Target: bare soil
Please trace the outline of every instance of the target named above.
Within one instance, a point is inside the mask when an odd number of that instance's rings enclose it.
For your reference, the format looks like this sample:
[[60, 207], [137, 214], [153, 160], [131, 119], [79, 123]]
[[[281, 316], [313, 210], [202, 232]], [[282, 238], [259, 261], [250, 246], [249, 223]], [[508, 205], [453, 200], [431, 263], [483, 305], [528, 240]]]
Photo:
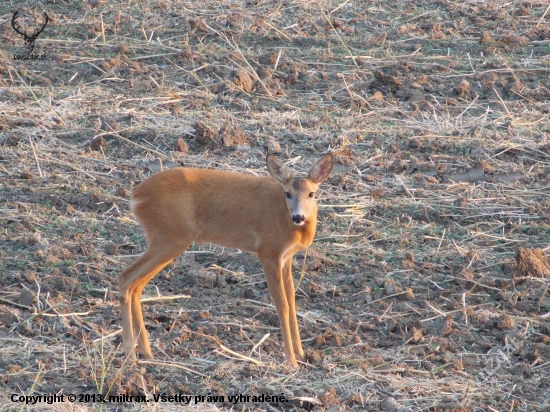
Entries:
[[[2, 2], [0, 9], [0, 352], [0, 410], [64, 411], [237, 410], [272, 411], [550, 411], [550, 225], [550, 11], [546, 0], [519, 1], [299, 1], [51, 0], [36, 8], [36, 1]], [[266, 175], [264, 151], [274, 152], [296, 170], [306, 172], [312, 161], [331, 149], [337, 157], [334, 173], [321, 187], [318, 232], [313, 246], [294, 260], [300, 328], [307, 359], [297, 371], [285, 367], [278, 321], [257, 258], [242, 252], [195, 244], [154, 278], [144, 290], [144, 315], [157, 364], [129, 364], [120, 351], [120, 315], [116, 276], [145, 250], [145, 240], [128, 209], [130, 189], [155, 171], [180, 165]], [[90, 397], [74, 402], [26, 405], [12, 401], [10, 396], [50, 394], [147, 395], [149, 403], [114, 401], [103, 404]], [[25, 51], [23, 39], [11, 27], [12, 14], [21, 8], [21, 26], [31, 29], [45, 9], [51, 21], [37, 39], [34, 53], [48, 55], [44, 61], [14, 60]], [[153, 402], [153, 394], [225, 397], [186, 406], [180, 402]], [[245, 400], [233, 405], [228, 395], [285, 395], [285, 403]]]

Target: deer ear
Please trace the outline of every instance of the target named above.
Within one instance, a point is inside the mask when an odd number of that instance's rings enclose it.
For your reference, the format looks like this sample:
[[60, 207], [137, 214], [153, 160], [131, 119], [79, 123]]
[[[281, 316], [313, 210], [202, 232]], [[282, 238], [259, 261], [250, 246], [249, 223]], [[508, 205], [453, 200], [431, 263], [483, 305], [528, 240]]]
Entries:
[[294, 176], [290, 169], [281, 161], [271, 154], [269, 154], [266, 159], [267, 167], [270, 175], [281, 184], [286, 184], [292, 180]]
[[326, 180], [329, 176], [331, 172], [333, 165], [333, 158], [332, 153], [327, 153], [320, 159], [314, 164], [309, 174], [309, 178], [315, 183], [320, 183]]

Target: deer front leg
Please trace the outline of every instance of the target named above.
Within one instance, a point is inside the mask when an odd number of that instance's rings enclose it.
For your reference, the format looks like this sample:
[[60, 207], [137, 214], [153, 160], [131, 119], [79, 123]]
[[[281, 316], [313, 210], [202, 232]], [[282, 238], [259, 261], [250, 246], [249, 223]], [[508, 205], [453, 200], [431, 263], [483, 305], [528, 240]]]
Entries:
[[144, 287], [149, 279], [145, 279], [145, 283], [143, 280], [136, 286], [132, 295], [132, 303], [131, 307], [132, 313], [132, 318], [134, 322], [134, 327], [137, 338], [137, 343], [138, 351], [142, 358], [147, 359], [153, 359], [147, 332], [144, 324], [141, 306], [141, 295]]
[[131, 314], [131, 288], [127, 288], [121, 285], [120, 289], [121, 293], [120, 301], [121, 307], [122, 329], [122, 349], [124, 354], [132, 361], [136, 361], [136, 356], [134, 348], [135, 344], [134, 341], [133, 324]]
[[122, 325], [122, 348], [125, 355], [132, 361], [136, 361], [134, 333], [134, 321], [138, 322], [138, 320], [133, 318], [133, 314], [134, 296], [136, 291], [137, 283], [142, 275], [142, 268], [150, 261], [146, 252], [128, 268], [120, 274], [118, 278], [120, 298]]
[[292, 343], [295, 355], [300, 360], [304, 360], [304, 353], [302, 347], [298, 325], [295, 304], [295, 289], [292, 274], [292, 256], [284, 262], [283, 271], [282, 269], [284, 288], [289, 310], [289, 315], [288, 317]]
[[260, 259], [263, 267], [269, 291], [274, 302], [279, 320], [283, 339], [285, 357], [285, 361], [290, 365], [297, 368], [298, 366], [295, 355], [291, 331], [289, 324], [289, 306], [283, 280], [282, 263], [279, 259]]

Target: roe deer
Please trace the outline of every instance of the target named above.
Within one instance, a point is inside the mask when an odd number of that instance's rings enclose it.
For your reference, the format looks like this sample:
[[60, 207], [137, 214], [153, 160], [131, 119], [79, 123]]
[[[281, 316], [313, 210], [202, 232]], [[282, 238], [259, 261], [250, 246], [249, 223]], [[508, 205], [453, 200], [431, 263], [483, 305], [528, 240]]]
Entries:
[[332, 169], [333, 161], [332, 154], [328, 153], [314, 164], [308, 176], [297, 178], [285, 164], [272, 155], [266, 156], [267, 168], [271, 176], [260, 177], [220, 171], [190, 168], [175, 168], [154, 174], [132, 190], [131, 209], [143, 228], [147, 241], [147, 251], [118, 276], [121, 305], [123, 351], [132, 360], [136, 360], [134, 349], [134, 329], [137, 335], [138, 352], [146, 359], [153, 358], [142, 315], [140, 296], [144, 287], [164, 266], [187, 249], [193, 241], [210, 243], [256, 253], [262, 265], [269, 291], [274, 302], [281, 327], [286, 362], [293, 367], [299, 367], [296, 358], [303, 360], [304, 356], [296, 317], [294, 285], [291, 270], [293, 254], [310, 246], [314, 236], [317, 220], [317, 206], [314, 194], [320, 183], [327, 179]]

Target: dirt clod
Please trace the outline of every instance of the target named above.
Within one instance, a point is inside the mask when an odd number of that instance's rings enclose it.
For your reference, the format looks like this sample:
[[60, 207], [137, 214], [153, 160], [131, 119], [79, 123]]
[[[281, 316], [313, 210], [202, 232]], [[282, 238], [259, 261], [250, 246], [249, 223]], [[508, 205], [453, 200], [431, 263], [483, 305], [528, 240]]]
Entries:
[[4, 327], [8, 327], [12, 325], [14, 323], [18, 321], [18, 320], [17, 316], [11, 313], [0, 313], [0, 322]]
[[381, 83], [381, 84], [390, 88], [391, 89], [396, 89], [400, 87], [401, 85], [401, 80], [400, 80], [395, 76], [387, 74], [379, 70], [374, 73], [375, 79]]
[[467, 287], [469, 286], [471, 281], [473, 280], [474, 276], [473, 272], [464, 269], [460, 271], [459, 271], [455, 278], [455, 280], [459, 285], [463, 287]]
[[210, 148], [215, 148], [220, 146], [219, 142], [215, 138], [217, 134], [214, 129], [208, 126], [202, 121], [198, 121], [192, 126], [196, 129], [196, 134], [195, 138], [196, 142], [202, 145], [205, 145]]
[[227, 122], [218, 132], [219, 139], [222, 143], [224, 148], [231, 147], [239, 145], [244, 145], [248, 146], [249, 144], [248, 136], [244, 133], [242, 129], [232, 126]]
[[116, 132], [120, 130], [120, 127], [116, 120], [110, 117], [104, 117], [99, 119], [100, 121], [100, 130], [107, 132]]
[[253, 289], [249, 288], [248, 288], [244, 290], [244, 297], [247, 299], [255, 299], [257, 298], [255, 293]]
[[217, 282], [216, 274], [212, 272], [196, 269], [188, 272], [185, 278], [187, 283], [190, 285], [192, 285], [210, 289], [215, 287]]
[[368, 101], [373, 101], [377, 102], [378, 101], [382, 101], [384, 97], [381, 91], [375, 91], [372, 95], [368, 97]]
[[469, 93], [470, 87], [470, 83], [466, 80], [464, 79], [453, 88], [455, 92], [458, 96], [463, 97]]
[[278, 317], [276, 313], [270, 312], [271, 313], [267, 313], [266, 316], [268, 322], [271, 326], [278, 327], [280, 326], [280, 322]]
[[481, 31], [480, 38], [480, 43], [488, 43], [492, 41], [492, 39], [490, 35], [487, 31]]
[[306, 351], [305, 356], [306, 361], [314, 365], [318, 365], [322, 363], [325, 358], [326, 360], [326, 355], [324, 351], [322, 350], [308, 350], [310, 351]]
[[109, 242], [105, 247], [105, 249], [104, 250], [106, 255], [110, 255], [113, 256], [118, 254], [119, 249], [120, 245]]
[[202, 33], [206, 33], [210, 31], [210, 30], [203, 20], [199, 18], [193, 20], [189, 20], [189, 23], [190, 27], [198, 32]]
[[550, 278], [550, 265], [544, 251], [540, 248], [530, 249], [519, 247], [516, 253], [515, 259], [516, 259], [517, 266], [522, 276], [529, 277], [528, 276]]
[[118, 187], [116, 192], [115, 194], [116, 196], [125, 198], [129, 196], [129, 195], [128, 191], [124, 188], [122, 187]]
[[182, 138], [178, 138], [178, 139], [175, 144], [173, 150], [177, 152], [180, 152], [184, 154], [187, 154], [189, 150], [188, 146]]
[[414, 300], [415, 298], [415, 296], [412, 289], [410, 288], [406, 288], [403, 293], [402, 293], [397, 297], [401, 300], [407, 301], [410, 300]]
[[335, 389], [333, 387], [329, 387], [319, 398], [319, 399], [323, 404], [324, 407], [327, 408], [340, 405], [340, 400], [337, 394]]
[[412, 343], [417, 343], [422, 339], [423, 335], [422, 330], [414, 326], [412, 328], [411, 326], [411, 331], [408, 337], [407, 342]]
[[281, 153], [282, 150], [280, 144], [276, 141], [274, 137], [270, 136], [267, 136], [264, 141], [263, 148], [266, 153], [270, 153], [275, 154]]
[[90, 141], [87, 145], [87, 147], [91, 150], [95, 151], [99, 151], [101, 147], [105, 146], [105, 142], [102, 134], [99, 136], [95, 137], [92, 139]]
[[253, 84], [252, 80], [249, 75], [248, 72], [243, 69], [239, 69], [235, 74], [234, 81], [235, 85], [236, 85], [242, 88], [245, 92], [250, 93], [252, 89]]
[[401, 406], [396, 400], [394, 397], [388, 397], [380, 403], [380, 410], [386, 412], [397, 412], [401, 410]]
[[21, 172], [21, 178], [26, 179], [32, 179], [34, 175], [32, 171], [30, 170], [25, 170]]
[[504, 314], [498, 319], [497, 324], [498, 328], [502, 330], [509, 330], [513, 328], [515, 324], [515, 322], [511, 316], [507, 314]]
[[338, 347], [342, 346], [341, 338], [340, 338], [339, 334], [335, 333], [334, 333], [331, 339], [330, 345], [334, 347]]
[[413, 138], [408, 141], [409, 148], [416, 149], [420, 148], [422, 145], [422, 140], [418, 138]]
[[273, 52], [269, 52], [271, 53], [262, 54], [264, 55], [259, 56], [258, 60], [260, 64], [267, 65], [274, 65], [276, 62], [276, 54]]
[[400, 292], [400, 288], [397, 284], [393, 279], [388, 279], [384, 284], [384, 291], [386, 296], [390, 296]]
[[454, 321], [451, 315], [447, 315], [444, 319], [438, 319], [428, 325], [428, 330], [429, 328], [430, 333], [436, 336], [445, 336], [450, 334], [453, 330], [453, 325]]
[[18, 301], [21, 305], [29, 307], [32, 307], [36, 300], [35, 294], [31, 291], [28, 290], [21, 292], [19, 296]]

